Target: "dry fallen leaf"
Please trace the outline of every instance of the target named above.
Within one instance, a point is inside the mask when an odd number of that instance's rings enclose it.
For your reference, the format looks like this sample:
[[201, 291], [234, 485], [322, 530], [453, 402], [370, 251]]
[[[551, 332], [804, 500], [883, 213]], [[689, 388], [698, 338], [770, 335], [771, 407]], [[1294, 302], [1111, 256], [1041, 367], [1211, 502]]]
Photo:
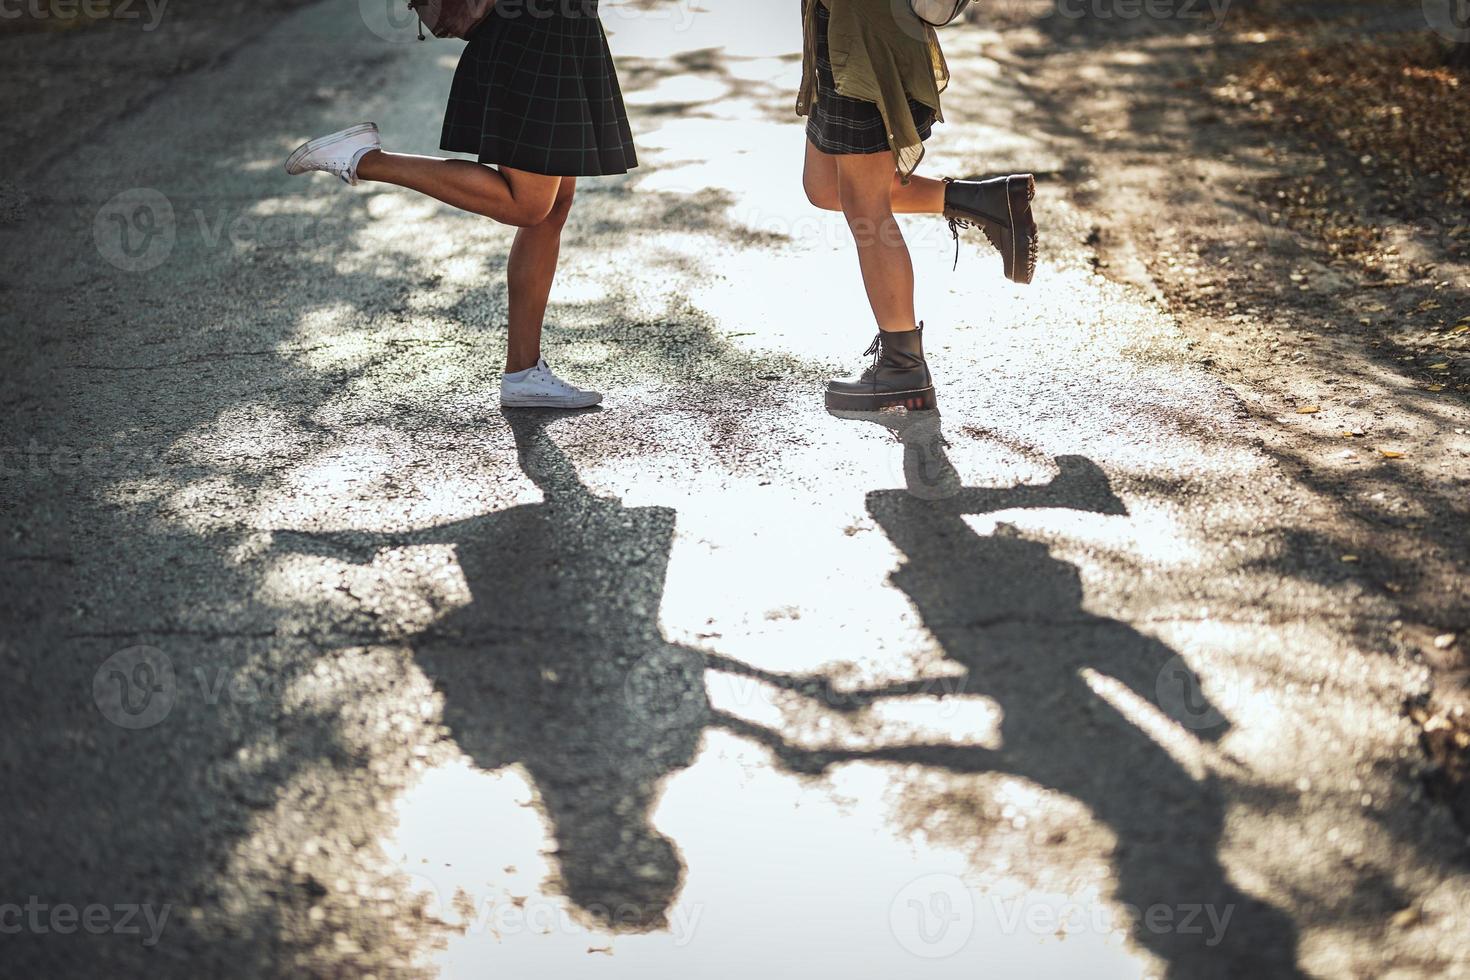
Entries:
[[1449, 370], [1450, 366], [1448, 362], [1440, 362], [1429, 366], [1429, 370], [1436, 371], [1440, 371]]
[[1354, 554], [1341, 555], [1341, 561], [1345, 563], [1355, 563], [1360, 560], [1359, 556]]
[[1317, 414], [1320, 410], [1320, 406], [1302, 406], [1297, 408], [1297, 414]]
[[1396, 912], [1390, 919], [1393, 926], [1402, 929], [1410, 928], [1418, 924], [1422, 919], [1422, 915], [1419, 909], [1414, 905]]
[[1446, 386], [1443, 384], [1434, 384], [1428, 386], [1426, 390], [1433, 392], [1441, 392], [1445, 390]]
[[1378, 451], [1386, 458], [1391, 459], [1397, 459], [1405, 457], [1405, 453], [1401, 451], [1379, 447]]

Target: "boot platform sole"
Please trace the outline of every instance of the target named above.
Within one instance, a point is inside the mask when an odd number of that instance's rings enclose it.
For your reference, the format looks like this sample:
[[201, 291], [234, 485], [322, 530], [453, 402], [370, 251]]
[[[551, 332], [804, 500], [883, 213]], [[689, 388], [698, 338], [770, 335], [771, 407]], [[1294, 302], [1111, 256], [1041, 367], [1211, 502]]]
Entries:
[[826, 408], [832, 411], [846, 411], [871, 412], [886, 408], [900, 407], [912, 410], [932, 410], [938, 407], [934, 386], [912, 390], [855, 394], [828, 390], [826, 394]]
[[989, 224], [984, 225], [984, 232], [991, 243], [1002, 254], [1006, 279], [1021, 284], [1030, 284], [1033, 280], [1037, 262], [1038, 244], [1038, 229], [1031, 209], [1035, 194], [1035, 179], [1032, 174], [1010, 176], [1007, 182], [1008, 227], [1001, 229], [992, 228]]

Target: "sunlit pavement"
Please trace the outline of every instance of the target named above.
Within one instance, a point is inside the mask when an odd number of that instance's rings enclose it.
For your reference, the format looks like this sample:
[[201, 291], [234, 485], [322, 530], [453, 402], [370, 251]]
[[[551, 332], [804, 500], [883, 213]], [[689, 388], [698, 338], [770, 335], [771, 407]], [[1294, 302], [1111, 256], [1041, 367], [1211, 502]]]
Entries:
[[[645, 166], [627, 178], [582, 181], [551, 316], [547, 354], [560, 372], [610, 393], [603, 412], [503, 416], [494, 403], [508, 231], [394, 189], [286, 179], [280, 161], [304, 137], [374, 118], [392, 147], [431, 153], [457, 44], [379, 38], [351, 0], [331, 0], [291, 16], [226, 63], [187, 78], [53, 174], [40, 244], [19, 258], [22, 302], [72, 343], [70, 414], [56, 431], [84, 462], [30, 481], [57, 481], [73, 499], [73, 608], [59, 652], [32, 676], [58, 723], [37, 729], [52, 796], [14, 873], [56, 902], [121, 901], [173, 907], [155, 945], [107, 934], [25, 937], [35, 963], [176, 975], [658, 976], [1041, 977], [1438, 976], [1468, 968], [1457, 832], [1418, 792], [1414, 735], [1400, 708], [1426, 681], [1393, 645], [1389, 610], [1298, 529], [1328, 506], [1268, 461], [1230, 392], [1194, 363], [1164, 312], [1090, 270], [1086, 217], [1042, 181], [1043, 268], [1030, 289], [1004, 282], [996, 256], [968, 241], [957, 272], [943, 221], [908, 219], [942, 417], [835, 419], [822, 411], [821, 382], [858, 363], [872, 332], [844, 225], [802, 198], [795, 0], [689, 5], [603, 2]], [[955, 82], [926, 173], [1062, 170], [978, 32], [948, 34]], [[86, 250], [68, 282], [41, 258]]]

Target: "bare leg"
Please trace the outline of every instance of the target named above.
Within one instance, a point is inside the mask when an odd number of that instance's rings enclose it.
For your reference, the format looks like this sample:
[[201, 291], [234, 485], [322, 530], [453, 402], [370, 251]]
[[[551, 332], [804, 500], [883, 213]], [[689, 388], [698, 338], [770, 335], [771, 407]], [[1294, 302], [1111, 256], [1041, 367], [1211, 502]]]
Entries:
[[505, 373], [515, 373], [535, 366], [540, 357], [540, 339], [545, 314], [558, 263], [562, 230], [574, 200], [576, 178], [563, 178], [554, 205], [545, 220], [537, 225], [522, 228], [516, 235], [508, 260], [509, 306], [509, 338]]
[[498, 169], [470, 161], [391, 153], [375, 149], [363, 156], [357, 168], [358, 179], [390, 183], [414, 190], [465, 211], [485, 216], [509, 225], [529, 227], [541, 224], [553, 210], [563, 178], [531, 173], [503, 167]]
[[[823, 153], [808, 141], [806, 145], [806, 157], [803, 181], [807, 196], [813, 205], [824, 210], [837, 211], [842, 210], [839, 192], [838, 157]], [[891, 199], [893, 212], [897, 214], [942, 214], [944, 210], [945, 185], [943, 181], [914, 175], [906, 185], [896, 173], [891, 173]]]
[[911, 256], [892, 207], [893, 163], [891, 154], [885, 153], [836, 157], [841, 205], [857, 246], [859, 261], [868, 297], [880, 329], [886, 331], [912, 331], [916, 325], [914, 306], [914, 274]]

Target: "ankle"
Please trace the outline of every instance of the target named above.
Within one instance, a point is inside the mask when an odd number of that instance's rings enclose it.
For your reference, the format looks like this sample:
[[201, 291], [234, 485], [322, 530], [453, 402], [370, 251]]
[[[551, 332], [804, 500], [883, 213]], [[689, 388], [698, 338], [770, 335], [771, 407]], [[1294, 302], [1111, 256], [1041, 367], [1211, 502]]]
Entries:
[[358, 180], [378, 180], [378, 172], [377, 168], [384, 158], [384, 152], [379, 148], [369, 148], [357, 158], [354, 168]]

